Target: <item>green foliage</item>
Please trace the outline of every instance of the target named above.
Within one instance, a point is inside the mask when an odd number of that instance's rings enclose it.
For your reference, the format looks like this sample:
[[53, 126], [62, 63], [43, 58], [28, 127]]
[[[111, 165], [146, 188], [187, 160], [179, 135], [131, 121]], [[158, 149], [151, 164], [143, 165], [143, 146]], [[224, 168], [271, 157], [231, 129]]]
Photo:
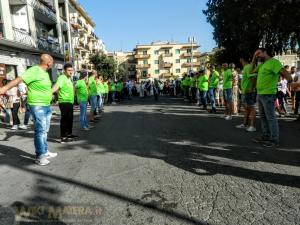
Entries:
[[271, 48], [277, 53], [281, 53], [290, 48], [293, 52], [299, 51], [300, 41], [300, 0], [241, 0], [209, 0], [207, 4], [208, 9], [203, 11], [207, 17], [207, 21], [214, 27], [214, 37], [219, 47], [222, 47], [222, 51], [218, 53], [217, 62], [238, 62], [239, 56], [251, 57], [254, 51], [260, 46]]
[[105, 78], [114, 78], [115, 75], [117, 71], [117, 65], [116, 61], [112, 58], [110, 58], [106, 55], [105, 54], [100, 52], [100, 53], [95, 54], [90, 57], [90, 62], [94, 64], [95, 66], [95, 68], [99, 74], [100, 74]]

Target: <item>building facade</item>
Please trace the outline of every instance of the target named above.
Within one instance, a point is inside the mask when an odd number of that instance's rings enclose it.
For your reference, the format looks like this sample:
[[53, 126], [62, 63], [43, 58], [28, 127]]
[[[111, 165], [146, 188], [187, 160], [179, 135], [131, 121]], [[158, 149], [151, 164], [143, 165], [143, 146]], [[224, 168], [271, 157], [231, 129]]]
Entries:
[[[57, 76], [61, 71], [65, 62], [74, 62], [77, 70], [83, 69], [83, 64], [87, 64], [87, 68], [93, 68], [87, 60], [88, 54], [105, 49], [103, 42], [94, 34], [94, 29], [95, 25], [75, 0], [0, 0], [0, 79], [12, 79], [23, 73], [29, 67], [39, 63], [39, 56], [43, 53], [47, 53], [54, 57], [55, 63], [54, 67], [49, 73], [52, 81], [55, 81]], [[76, 29], [73, 25], [73, 20], [84, 18], [82, 29]], [[78, 51], [74, 50], [80, 43], [83, 48]], [[80, 39], [84, 36], [84, 40]]]
[[136, 63], [135, 56], [133, 52], [110, 52], [109, 54], [108, 52], [108, 57], [110, 57], [114, 59], [118, 66], [118, 70], [121, 67], [123, 67], [124, 71], [124, 76], [123, 78], [127, 80], [130, 79], [136, 79]]
[[136, 61], [136, 68], [137, 80], [150, 79], [148, 78], [159, 79], [169, 79], [182, 77], [186, 73], [199, 70], [201, 66], [199, 59], [201, 53], [198, 51], [199, 45], [196, 43], [186, 43], [181, 44], [166, 42], [154, 42], [149, 45], [137, 45], [134, 50], [134, 54]]

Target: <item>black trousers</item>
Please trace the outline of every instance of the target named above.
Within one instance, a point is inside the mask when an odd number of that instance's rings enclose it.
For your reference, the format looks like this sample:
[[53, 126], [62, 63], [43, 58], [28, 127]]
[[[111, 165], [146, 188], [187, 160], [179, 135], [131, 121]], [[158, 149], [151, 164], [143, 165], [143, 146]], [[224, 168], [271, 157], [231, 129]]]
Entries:
[[61, 117], [60, 126], [61, 138], [64, 138], [70, 136], [68, 135], [72, 135], [73, 121], [73, 104], [71, 103], [59, 103], [59, 107], [61, 112]]
[[18, 115], [18, 111], [20, 107], [20, 103], [13, 103], [12, 113], [13, 121], [13, 125], [20, 125], [20, 121]]
[[295, 109], [294, 114], [298, 115], [299, 106], [300, 100], [300, 91], [297, 91], [295, 94], [296, 98], [295, 96]]

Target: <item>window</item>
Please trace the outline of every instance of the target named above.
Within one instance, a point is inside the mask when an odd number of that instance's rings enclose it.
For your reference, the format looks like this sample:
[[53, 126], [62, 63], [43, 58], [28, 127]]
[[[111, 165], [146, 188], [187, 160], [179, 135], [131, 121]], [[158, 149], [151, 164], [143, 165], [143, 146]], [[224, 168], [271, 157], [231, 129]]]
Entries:
[[176, 63], [180, 63], [180, 59], [176, 59]]
[[170, 54], [170, 50], [168, 49], [166, 49], [165, 52], [165, 54]]
[[160, 70], [155, 70], [155, 74], [160, 74]]
[[180, 69], [176, 69], [176, 73], [180, 73], [182, 71]]
[[147, 65], [148, 64], [148, 60], [143, 60], [143, 65]]
[[14, 65], [5, 65], [6, 71], [6, 79], [10, 80], [14, 80], [17, 76], [17, 67]]
[[143, 55], [147, 55], [147, 51], [143, 51]]
[[181, 50], [180, 52], [180, 49], [176, 49], [175, 53], [176, 51], [176, 54], [180, 54]]
[[157, 50], [155, 50], [154, 53], [155, 55], [159, 55], [159, 51]]
[[142, 76], [143, 78], [147, 78], [148, 75], [148, 71], [147, 70], [143, 70], [142, 72]]
[[187, 53], [192, 53], [192, 49], [187, 49]]
[[155, 60], [155, 64], [159, 64], [159, 60]]
[[192, 59], [191, 58], [187, 58], [187, 63], [191, 63], [192, 61]]

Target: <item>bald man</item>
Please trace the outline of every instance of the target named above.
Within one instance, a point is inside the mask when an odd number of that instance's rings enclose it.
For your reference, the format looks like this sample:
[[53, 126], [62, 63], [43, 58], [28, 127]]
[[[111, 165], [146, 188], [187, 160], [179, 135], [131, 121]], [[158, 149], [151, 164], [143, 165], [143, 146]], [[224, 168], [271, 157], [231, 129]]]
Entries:
[[51, 109], [52, 91], [52, 85], [51, 81], [47, 72], [48, 69], [52, 68], [54, 61], [52, 57], [47, 54], [43, 54], [40, 58], [40, 64], [32, 67], [27, 70], [19, 77], [9, 83], [3, 87], [0, 88], [0, 95], [4, 94], [8, 90], [16, 86], [23, 81], [27, 85], [28, 91], [27, 102], [29, 106], [31, 114], [33, 118], [35, 127], [34, 141], [36, 157], [35, 163], [39, 165], [44, 166], [50, 163], [49, 159], [57, 156], [57, 153], [53, 153], [48, 151], [47, 135], [50, 127], [50, 122], [52, 113]]

